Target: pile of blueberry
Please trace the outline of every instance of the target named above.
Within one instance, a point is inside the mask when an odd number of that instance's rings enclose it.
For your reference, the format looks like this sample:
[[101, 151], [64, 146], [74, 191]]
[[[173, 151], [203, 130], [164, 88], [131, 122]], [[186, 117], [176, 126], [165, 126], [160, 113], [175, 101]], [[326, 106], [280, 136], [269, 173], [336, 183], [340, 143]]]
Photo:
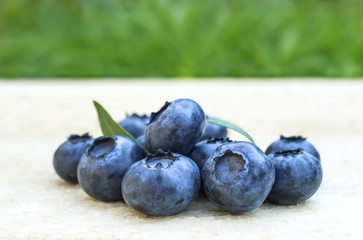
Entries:
[[[265, 153], [253, 143], [242, 141], [232, 141], [227, 138], [227, 131], [225, 127], [208, 123], [202, 108], [195, 101], [188, 99], [180, 99], [166, 103], [160, 110], [148, 116], [139, 116], [135, 114], [128, 116], [119, 124], [137, 140], [124, 136], [99, 137], [95, 139], [88, 135], [72, 135], [56, 150], [53, 161], [54, 167], [60, 177], [71, 183], [79, 183], [83, 190], [90, 196], [101, 201], [116, 201], [123, 200], [133, 209], [145, 214], [155, 216], [164, 216], [176, 214], [186, 209], [199, 193], [205, 194], [212, 203], [219, 208], [232, 213], [241, 213], [254, 210], [266, 200], [279, 204], [296, 204], [308, 199], [318, 190], [322, 180], [322, 170], [319, 154], [312, 144], [302, 137], [286, 137], [282, 136], [268, 147]], [[146, 156], [144, 149], [149, 152]]]

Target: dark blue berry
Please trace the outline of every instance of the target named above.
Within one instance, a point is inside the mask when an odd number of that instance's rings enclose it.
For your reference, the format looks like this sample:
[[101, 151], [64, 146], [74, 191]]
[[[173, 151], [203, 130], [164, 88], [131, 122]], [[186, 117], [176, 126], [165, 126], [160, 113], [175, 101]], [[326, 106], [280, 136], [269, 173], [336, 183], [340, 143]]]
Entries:
[[273, 187], [268, 197], [269, 200], [281, 204], [296, 204], [306, 200], [312, 196], [318, 189], [322, 181], [322, 168], [319, 160], [311, 154], [301, 149], [290, 150], [272, 153], [268, 155], [268, 159], [273, 163], [275, 169], [276, 177]]
[[[204, 133], [200, 140], [200, 141], [203, 140], [210, 138], [226, 138], [227, 136], [227, 130], [225, 127], [213, 124], [207, 122], [206, 128]], [[207, 116], [207, 120], [212, 120], [217, 118], [214, 118]]]
[[141, 116], [137, 114], [133, 114], [130, 116], [126, 115], [126, 118], [119, 122], [120, 125], [128, 132], [134, 137], [136, 138], [144, 134], [145, 129], [147, 124], [149, 123], [150, 119], [149, 117], [145, 115]]
[[147, 126], [145, 132], [145, 147], [152, 153], [156, 152], [159, 149], [167, 150], [186, 155], [191, 151], [194, 146], [203, 134], [206, 126], [206, 117], [201, 107], [195, 102], [189, 99], [179, 99], [170, 103], [168, 102], [157, 112], [151, 114], [150, 122]]
[[87, 144], [90, 144], [94, 139], [87, 133], [83, 135], [70, 135], [66, 142], [60, 145], [56, 151], [53, 158], [53, 165], [55, 170], [60, 177], [65, 180], [71, 183], [78, 183], [77, 174], [77, 168], [80, 160], [82, 156]]
[[272, 164], [262, 150], [255, 145], [248, 142], [234, 142], [222, 145], [216, 149], [215, 153], [206, 161], [202, 171], [202, 175], [204, 191], [211, 202], [219, 208], [232, 213], [241, 213], [251, 211], [260, 206], [268, 195], [273, 185], [275, 176], [274, 169]]
[[320, 156], [318, 152], [314, 146], [303, 137], [299, 136], [283, 137], [285, 136], [281, 135], [279, 140], [278, 140], [274, 142], [266, 149], [265, 153], [268, 155], [271, 153], [281, 151], [293, 150], [298, 149], [298, 148], [303, 149], [313, 155], [320, 161]]
[[143, 158], [143, 151], [134, 141], [127, 137], [123, 136], [115, 136], [111, 137], [100, 137], [94, 140], [93, 144], [87, 147], [84, 154], [81, 159], [77, 171], [79, 182], [83, 190], [90, 196], [101, 201], [113, 201], [122, 200], [122, 197], [120, 189], [122, 178], [128, 168], [137, 161]]
[[169, 152], [160, 151], [155, 154], [149, 154], [148, 157], [132, 165], [127, 171], [122, 182], [122, 194], [125, 201], [131, 208], [145, 214], [155, 216], [165, 216], [177, 214], [187, 208], [198, 193], [200, 186], [200, 175], [197, 165], [190, 159], [182, 155]]
[[145, 138], [144, 134], [140, 136], [136, 139], [145, 149]]

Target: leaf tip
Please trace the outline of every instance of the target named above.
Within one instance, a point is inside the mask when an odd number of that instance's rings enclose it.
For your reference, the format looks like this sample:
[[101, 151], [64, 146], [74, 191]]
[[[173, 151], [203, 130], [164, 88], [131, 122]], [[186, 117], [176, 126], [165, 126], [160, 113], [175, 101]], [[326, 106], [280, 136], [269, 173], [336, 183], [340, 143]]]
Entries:
[[96, 100], [92, 100], [92, 101], [94, 105], [95, 106], [99, 106], [100, 105]]

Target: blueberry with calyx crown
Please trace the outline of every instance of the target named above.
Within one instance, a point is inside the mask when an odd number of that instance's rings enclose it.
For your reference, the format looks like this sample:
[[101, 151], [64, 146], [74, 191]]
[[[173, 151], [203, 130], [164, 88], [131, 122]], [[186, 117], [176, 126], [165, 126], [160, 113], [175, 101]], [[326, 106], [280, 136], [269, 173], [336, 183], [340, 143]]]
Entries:
[[165, 152], [161, 150], [157, 150], [156, 154], [149, 154], [148, 157], [133, 164], [127, 171], [122, 182], [122, 194], [125, 201], [131, 208], [144, 214], [155, 216], [164, 216], [173, 215], [185, 210], [196, 196], [200, 188], [200, 174], [197, 165], [189, 158], [180, 154], [169, 152]]
[[67, 140], [59, 146], [54, 155], [53, 160], [53, 165], [55, 170], [60, 177], [68, 182], [73, 183], [78, 183], [77, 172], [77, 168], [80, 160], [87, 145], [91, 143], [94, 139], [87, 133], [81, 135], [77, 135], [73, 134], [69, 136]]
[[122, 179], [127, 169], [134, 163], [142, 159], [144, 155], [143, 151], [134, 141], [127, 137], [123, 136], [114, 136], [110, 137], [100, 137], [94, 140], [93, 144], [88, 146], [85, 151], [85, 152], [80, 161], [77, 172], [79, 182], [83, 190], [90, 196], [101, 201], [115, 201], [122, 200], [122, 197], [120, 189]]
[[253, 144], [248, 142], [233, 142], [224, 144], [217, 148], [215, 152], [205, 163], [202, 172], [202, 180], [204, 191], [211, 202], [219, 208], [232, 213], [241, 213], [251, 211], [260, 206], [268, 195], [274, 182], [275, 176], [273, 165], [267, 158], [263, 151]]
[[159, 148], [165, 151], [169, 150], [172, 152], [178, 153], [186, 155], [190, 152], [204, 133], [206, 125], [206, 117], [201, 107], [195, 101], [188, 99], [178, 99], [170, 103], [166, 101], [165, 105], [157, 112], [151, 114], [150, 122], [145, 129], [145, 147], [152, 153], [156, 152]]
[[269, 154], [268, 158], [274, 165], [276, 175], [275, 182], [267, 199], [280, 204], [297, 204], [310, 198], [318, 189], [322, 181], [322, 167], [319, 160], [313, 155], [302, 149], [296, 149], [294, 150], [288, 150], [276, 152]]

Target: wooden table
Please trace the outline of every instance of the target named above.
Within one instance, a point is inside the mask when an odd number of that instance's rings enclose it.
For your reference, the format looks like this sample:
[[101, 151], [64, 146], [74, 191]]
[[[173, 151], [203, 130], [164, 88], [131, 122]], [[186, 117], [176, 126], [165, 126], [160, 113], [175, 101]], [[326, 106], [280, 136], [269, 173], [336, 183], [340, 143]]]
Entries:
[[[363, 81], [355, 81], [290, 79], [286, 81], [273, 80], [241, 81], [230, 79], [216, 79], [197, 81], [187, 79], [164, 81], [127, 80], [123, 81], [99, 79], [87, 81], [55, 80], [34, 81], [30, 80], [0, 81], [0, 239], [211, 239], [362, 239], [363, 189]], [[263, 150], [282, 133], [287, 135], [300, 134], [306, 136], [317, 148], [321, 154], [324, 176], [321, 188], [311, 199], [299, 205], [287, 206], [265, 204], [250, 213], [234, 215], [218, 210], [205, 197], [199, 196], [186, 211], [172, 217], [147, 217], [132, 210], [124, 202], [106, 203], [97, 201], [87, 196], [78, 185], [70, 185], [60, 179], [53, 170], [52, 159], [55, 150], [69, 134], [89, 132], [96, 137], [100, 135], [97, 116], [91, 100], [95, 99], [102, 103], [115, 119], [122, 119], [125, 112], [149, 113], [158, 110], [165, 101], [183, 97], [191, 98], [197, 101], [210, 116], [215, 116], [239, 125], [254, 137], [257, 144]], [[230, 137], [237, 140], [245, 140], [241, 135], [230, 132]]]

